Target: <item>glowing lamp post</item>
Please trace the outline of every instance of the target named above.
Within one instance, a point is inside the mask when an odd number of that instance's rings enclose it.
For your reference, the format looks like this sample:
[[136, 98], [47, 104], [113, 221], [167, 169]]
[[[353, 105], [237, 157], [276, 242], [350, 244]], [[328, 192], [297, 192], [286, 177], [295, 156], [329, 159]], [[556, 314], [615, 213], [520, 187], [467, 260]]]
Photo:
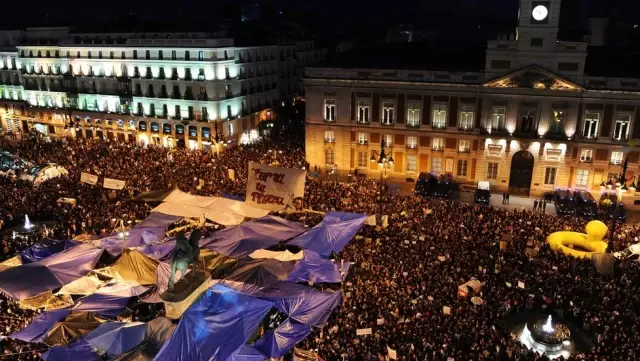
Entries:
[[381, 140], [380, 148], [380, 152], [372, 151], [372, 155], [370, 160], [371, 164], [376, 162], [376, 154], [378, 158], [377, 162], [380, 169], [380, 186], [379, 193], [380, 191], [379, 200], [379, 219], [382, 224], [383, 208], [383, 181], [384, 181], [387, 169], [394, 164], [392, 153], [392, 147], [387, 155], [386, 153], [384, 140]]

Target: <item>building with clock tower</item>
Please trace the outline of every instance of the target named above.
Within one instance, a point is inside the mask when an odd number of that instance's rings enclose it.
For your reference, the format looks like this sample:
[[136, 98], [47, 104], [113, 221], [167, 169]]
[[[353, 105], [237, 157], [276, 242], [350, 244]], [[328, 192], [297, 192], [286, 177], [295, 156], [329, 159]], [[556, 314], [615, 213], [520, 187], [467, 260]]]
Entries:
[[[414, 182], [423, 173], [451, 176], [459, 183], [490, 182], [493, 190], [535, 196], [560, 188], [589, 191], [598, 196], [602, 186], [619, 173], [625, 158], [629, 161], [628, 177], [634, 182], [640, 168], [638, 148], [629, 146], [640, 139], [640, 75], [635, 66], [640, 61], [628, 53], [616, 54], [606, 49], [589, 47], [585, 39], [564, 39], [559, 36], [561, 0], [521, 0], [516, 30], [513, 34], [501, 34], [481, 46], [450, 45], [445, 42], [394, 44], [353, 51], [323, 64], [306, 69], [304, 82], [306, 97], [306, 158], [310, 164], [338, 177], [358, 173], [374, 178], [382, 176], [401, 182]], [[393, 156], [394, 163], [377, 164], [381, 148]], [[629, 192], [626, 197], [635, 196], [635, 192]]]

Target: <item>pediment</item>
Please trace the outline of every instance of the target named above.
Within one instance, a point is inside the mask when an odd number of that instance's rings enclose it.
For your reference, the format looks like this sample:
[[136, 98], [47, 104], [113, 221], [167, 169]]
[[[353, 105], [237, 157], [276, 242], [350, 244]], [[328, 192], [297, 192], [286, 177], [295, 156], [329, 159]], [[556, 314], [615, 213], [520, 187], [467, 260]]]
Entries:
[[543, 89], [561, 91], [582, 91], [584, 88], [554, 73], [535, 65], [532, 65], [513, 72], [485, 82], [483, 86], [490, 88], [510, 88], [533, 89]]

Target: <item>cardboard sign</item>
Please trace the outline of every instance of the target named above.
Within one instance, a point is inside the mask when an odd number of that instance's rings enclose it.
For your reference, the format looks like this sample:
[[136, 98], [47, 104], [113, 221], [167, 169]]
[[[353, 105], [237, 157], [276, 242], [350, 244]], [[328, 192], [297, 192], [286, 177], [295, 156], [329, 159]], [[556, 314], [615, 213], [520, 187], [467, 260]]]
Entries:
[[447, 315], [450, 315], [451, 313], [451, 308], [448, 306], [444, 306], [443, 309], [443, 313]]
[[356, 336], [366, 335], [370, 335], [372, 334], [372, 330], [371, 328], [367, 328], [365, 329], [357, 329], [356, 332]]
[[103, 187], [109, 189], [120, 190], [124, 188], [126, 183], [125, 181], [114, 179], [108, 178], [104, 178], [103, 185]]
[[386, 322], [385, 321], [382, 317], [381, 319], [377, 319], [376, 324], [378, 325], [382, 325]]
[[303, 199], [306, 176], [306, 170], [301, 169], [285, 168], [269, 166], [254, 162], [250, 162], [246, 194], [246, 204], [268, 210], [283, 210], [288, 209], [295, 210], [303, 205], [296, 206], [296, 199]]
[[525, 287], [525, 284], [523, 282], [519, 281], [518, 282], [518, 287], [522, 289], [526, 288]]
[[97, 184], [98, 180], [98, 176], [96, 175], [91, 174], [83, 172], [82, 171], [80, 181], [83, 183], [94, 185]]
[[387, 345], [387, 349], [389, 357], [389, 358], [393, 360], [397, 360], [397, 355], [396, 350], [392, 349], [388, 346]]

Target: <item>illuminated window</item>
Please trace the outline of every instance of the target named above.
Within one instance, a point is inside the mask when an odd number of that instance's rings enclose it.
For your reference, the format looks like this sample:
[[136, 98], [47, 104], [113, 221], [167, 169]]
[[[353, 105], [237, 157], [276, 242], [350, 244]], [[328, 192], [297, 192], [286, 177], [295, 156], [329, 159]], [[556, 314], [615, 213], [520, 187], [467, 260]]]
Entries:
[[498, 177], [498, 169], [499, 163], [492, 162], [488, 162], [490, 163], [487, 163], [487, 179], [492, 180], [496, 180]]
[[459, 127], [459, 128], [464, 129], [472, 129], [474, 125], [473, 126], [474, 118], [474, 106], [462, 106], [462, 108], [460, 112]]
[[366, 133], [358, 133], [358, 143], [361, 144], [367, 144], [368, 142], [368, 134]]
[[584, 122], [583, 135], [586, 138], [596, 138], [598, 135], [599, 113], [586, 113]]
[[393, 144], [393, 135], [389, 134], [384, 134], [383, 137], [383, 142], [385, 147], [391, 147]]
[[593, 150], [591, 149], [581, 149], [580, 157], [580, 161], [583, 162], [592, 162], [593, 160]]
[[432, 143], [432, 149], [436, 151], [440, 151], [444, 149], [444, 142], [443, 138], [433, 138]]
[[611, 164], [613, 164], [617, 165], [622, 164], [624, 156], [624, 153], [619, 151], [615, 151], [611, 153], [611, 157], [610, 160]]
[[369, 109], [370, 111], [369, 105], [369, 101], [365, 100], [360, 100], [358, 103], [358, 122], [363, 123], [368, 123], [370, 119], [369, 116]]
[[357, 164], [358, 168], [366, 168], [369, 161], [368, 152], [366, 151], [359, 151], [358, 154]]
[[234, 134], [234, 130], [233, 123], [231, 122], [227, 124], [228, 135], [231, 136]]
[[613, 139], [618, 140], [626, 140], [628, 137], [630, 121], [630, 115], [618, 115], [615, 122], [614, 129]]
[[324, 139], [326, 143], [334, 143], [335, 141], [335, 136], [334, 131], [330, 130], [326, 130], [324, 133]]
[[390, 125], [393, 124], [394, 118], [395, 104], [390, 102], [385, 102], [384, 104], [383, 102], [382, 113], [382, 124]]
[[418, 103], [409, 103], [408, 105], [407, 116], [407, 125], [409, 126], [416, 127], [420, 125], [420, 104]]
[[492, 109], [491, 120], [491, 129], [495, 130], [499, 130], [504, 129], [505, 125], [505, 118], [506, 108], [504, 107], [493, 107]]
[[576, 183], [576, 187], [587, 187], [588, 183], [589, 175], [589, 170], [587, 170], [581, 169], [577, 171]]
[[468, 140], [460, 140], [459, 142], [459, 146], [458, 151], [463, 153], [465, 152], [469, 152], [470, 150], [470, 141]]
[[198, 60], [204, 60], [204, 53], [203, 51], [199, 51], [198, 54]]
[[334, 99], [325, 99], [324, 102], [324, 120], [329, 121], [335, 121], [336, 119], [336, 100]]
[[414, 155], [408, 155], [407, 158], [407, 172], [414, 173], [417, 171], [417, 157]]
[[411, 149], [417, 148], [418, 140], [417, 136], [408, 136], [407, 139], [407, 147]]
[[440, 158], [433, 158], [432, 161], [432, 167], [431, 172], [437, 175], [440, 175], [442, 172], [442, 159]]
[[556, 180], [557, 168], [547, 168], [545, 169], [545, 173], [544, 184], [547, 185], [555, 185]]
[[444, 128], [446, 127], [447, 105], [445, 104], [434, 104], [433, 109], [433, 116], [432, 123], [433, 127], [438, 128]]
[[334, 149], [332, 148], [326, 148], [325, 151], [325, 164], [330, 165], [331, 165], [335, 164], [334, 153]]

